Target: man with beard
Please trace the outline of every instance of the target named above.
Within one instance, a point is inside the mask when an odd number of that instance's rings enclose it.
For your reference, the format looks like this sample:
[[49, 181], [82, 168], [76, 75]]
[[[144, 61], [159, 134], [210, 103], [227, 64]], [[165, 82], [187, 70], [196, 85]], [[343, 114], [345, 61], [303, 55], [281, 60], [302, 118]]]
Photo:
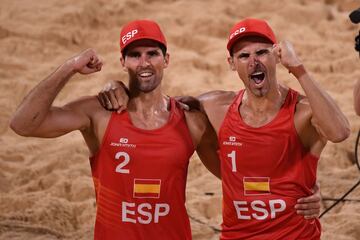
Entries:
[[167, 44], [164, 36], [156, 22], [145, 20], [138, 20], [129, 23], [122, 28], [120, 43], [122, 56], [121, 61], [122, 67], [129, 75], [129, 102], [127, 111], [119, 115], [105, 110], [95, 96], [82, 97], [61, 107], [52, 106], [53, 100], [75, 73], [91, 74], [101, 70], [102, 62], [94, 50], [88, 49], [68, 60], [32, 90], [24, 99], [11, 120], [11, 128], [17, 133], [23, 136], [50, 138], [60, 136], [75, 130], [80, 130], [89, 150], [91, 167], [96, 192], [97, 208], [94, 239], [180, 239], [178, 240], [191, 239], [190, 223], [185, 207], [185, 189], [189, 159], [195, 150], [207, 168], [216, 176], [220, 178], [219, 162], [216, 151], [217, 147], [216, 135], [205, 115], [200, 112], [183, 112], [173, 99], [163, 94], [161, 87], [163, 72], [169, 62], [169, 55], [166, 51]]
[[[316, 179], [317, 162], [327, 141], [340, 142], [347, 138], [350, 132], [349, 123], [332, 98], [315, 82], [297, 56], [291, 44], [287, 41], [278, 42], [270, 26], [263, 20], [250, 18], [239, 22], [231, 29], [227, 46], [230, 55], [227, 59], [232, 70], [237, 72], [246, 87], [237, 93], [231, 92], [214, 92], [205, 94], [200, 97], [203, 108], [219, 137], [220, 152], [224, 201], [222, 239], [320, 239], [320, 223], [318, 219], [307, 220], [296, 214], [293, 207], [300, 196], [309, 195]], [[276, 67], [279, 62], [293, 74], [305, 92], [305, 97], [294, 90], [279, 84], [276, 75]]]
[[[327, 141], [339, 142], [350, 136], [349, 123], [332, 98], [316, 83], [298, 58], [291, 44], [287, 41], [278, 43], [270, 26], [263, 20], [249, 18], [239, 22], [231, 29], [227, 46], [229, 53], [228, 61], [232, 70], [237, 72], [246, 87], [238, 92], [220, 91], [209, 92], [198, 97], [200, 108], [207, 116], [217, 133], [220, 150], [222, 183], [223, 189], [223, 219], [221, 239], [320, 239], [321, 229], [319, 219], [307, 219], [297, 214], [296, 208], [297, 198], [310, 195], [316, 180], [317, 163]], [[297, 79], [304, 91], [306, 96], [278, 83], [275, 72], [279, 62]], [[112, 103], [115, 98], [103, 100], [109, 102], [107, 107], [123, 107], [121, 103]], [[113, 91], [112, 95], [124, 95]]]

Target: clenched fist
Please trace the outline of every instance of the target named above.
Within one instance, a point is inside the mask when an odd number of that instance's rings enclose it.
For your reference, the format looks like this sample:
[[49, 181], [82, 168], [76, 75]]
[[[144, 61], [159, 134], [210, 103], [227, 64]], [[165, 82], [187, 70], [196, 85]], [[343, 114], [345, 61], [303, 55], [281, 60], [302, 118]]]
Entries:
[[288, 41], [284, 40], [286, 41], [281, 41], [279, 44], [275, 45], [274, 50], [273, 50], [277, 55], [279, 59], [281, 64], [288, 69], [291, 67], [296, 67], [302, 65], [301, 61], [299, 59], [296, 54], [292, 44]]
[[68, 60], [68, 63], [72, 68], [75, 73], [88, 74], [89, 74], [100, 71], [102, 67], [103, 63], [96, 53], [93, 49], [86, 49], [86, 50], [80, 53], [72, 58]]

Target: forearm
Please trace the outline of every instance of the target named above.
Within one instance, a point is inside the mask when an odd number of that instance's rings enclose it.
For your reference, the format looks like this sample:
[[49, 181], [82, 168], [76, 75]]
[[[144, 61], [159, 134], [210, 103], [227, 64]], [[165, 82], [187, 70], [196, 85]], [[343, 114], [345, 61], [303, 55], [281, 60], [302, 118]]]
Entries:
[[25, 97], [20, 105], [16, 111], [11, 121], [10, 125], [13, 130], [17, 133], [21, 135], [27, 135], [39, 127], [46, 117], [55, 98], [67, 82], [74, 74], [74, 72], [68, 60], [50, 75], [42, 81]]
[[356, 114], [360, 116], [360, 80], [358, 80], [354, 88], [354, 106]]
[[333, 142], [338, 142], [343, 140], [349, 136], [350, 130], [349, 122], [345, 116], [330, 95], [317, 84], [302, 65], [294, 68], [290, 68], [290, 70], [298, 80], [304, 91], [308, 99], [312, 112], [314, 118], [315, 118], [319, 128], [320, 128], [322, 134], [329, 140]]

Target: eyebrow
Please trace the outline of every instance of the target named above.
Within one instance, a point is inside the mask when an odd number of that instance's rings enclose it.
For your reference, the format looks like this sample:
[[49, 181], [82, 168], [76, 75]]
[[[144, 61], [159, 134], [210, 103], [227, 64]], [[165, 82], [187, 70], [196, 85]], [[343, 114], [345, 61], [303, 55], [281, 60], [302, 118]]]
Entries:
[[[162, 49], [154, 49], [146, 51], [146, 54], [151, 54], [151, 55], [155, 54], [159, 55], [161, 50]], [[128, 51], [127, 55], [132, 56], [139, 55], [141, 54], [140, 51], [134, 50], [130, 50], [132, 51]]]
[[[255, 51], [254, 53], [257, 54], [261, 53], [270, 52], [272, 48], [273, 47], [268, 47], [266, 48], [261, 48]], [[251, 54], [250, 53], [249, 51], [244, 51], [240, 52], [238, 56], [241, 57], [247, 56]]]

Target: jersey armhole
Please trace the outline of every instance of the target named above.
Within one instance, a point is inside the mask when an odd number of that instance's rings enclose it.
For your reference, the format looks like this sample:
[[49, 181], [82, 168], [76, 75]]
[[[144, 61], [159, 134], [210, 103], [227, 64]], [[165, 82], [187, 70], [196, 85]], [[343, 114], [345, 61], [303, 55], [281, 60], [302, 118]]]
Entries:
[[[234, 98], [234, 99], [229, 106], [223, 119], [219, 127], [219, 132], [218, 130], [217, 137], [219, 141], [220, 139], [221, 133], [222, 133], [223, 127], [224, 126], [227, 119], [229, 119], [228, 115], [230, 114], [230, 111], [233, 106], [233, 104], [237, 103], [238, 101], [241, 101], [243, 97], [243, 95], [245, 91], [245, 89], [243, 89], [239, 91]], [[240, 105], [240, 103], [240, 102], [239, 103], [239, 104], [235, 104], [238, 106]], [[240, 114], [239, 111], [238, 114]], [[220, 145], [220, 140], [219, 142]]]
[[113, 112], [110, 117], [107, 124], [103, 138], [102, 137], [101, 142], [99, 148], [99, 149], [94, 155], [89, 157], [89, 158], [91, 162], [97, 158], [100, 154], [102, 149], [105, 144], [105, 142], [108, 137], [110, 131], [111, 125], [112, 122], [115, 117], [116, 112]]

